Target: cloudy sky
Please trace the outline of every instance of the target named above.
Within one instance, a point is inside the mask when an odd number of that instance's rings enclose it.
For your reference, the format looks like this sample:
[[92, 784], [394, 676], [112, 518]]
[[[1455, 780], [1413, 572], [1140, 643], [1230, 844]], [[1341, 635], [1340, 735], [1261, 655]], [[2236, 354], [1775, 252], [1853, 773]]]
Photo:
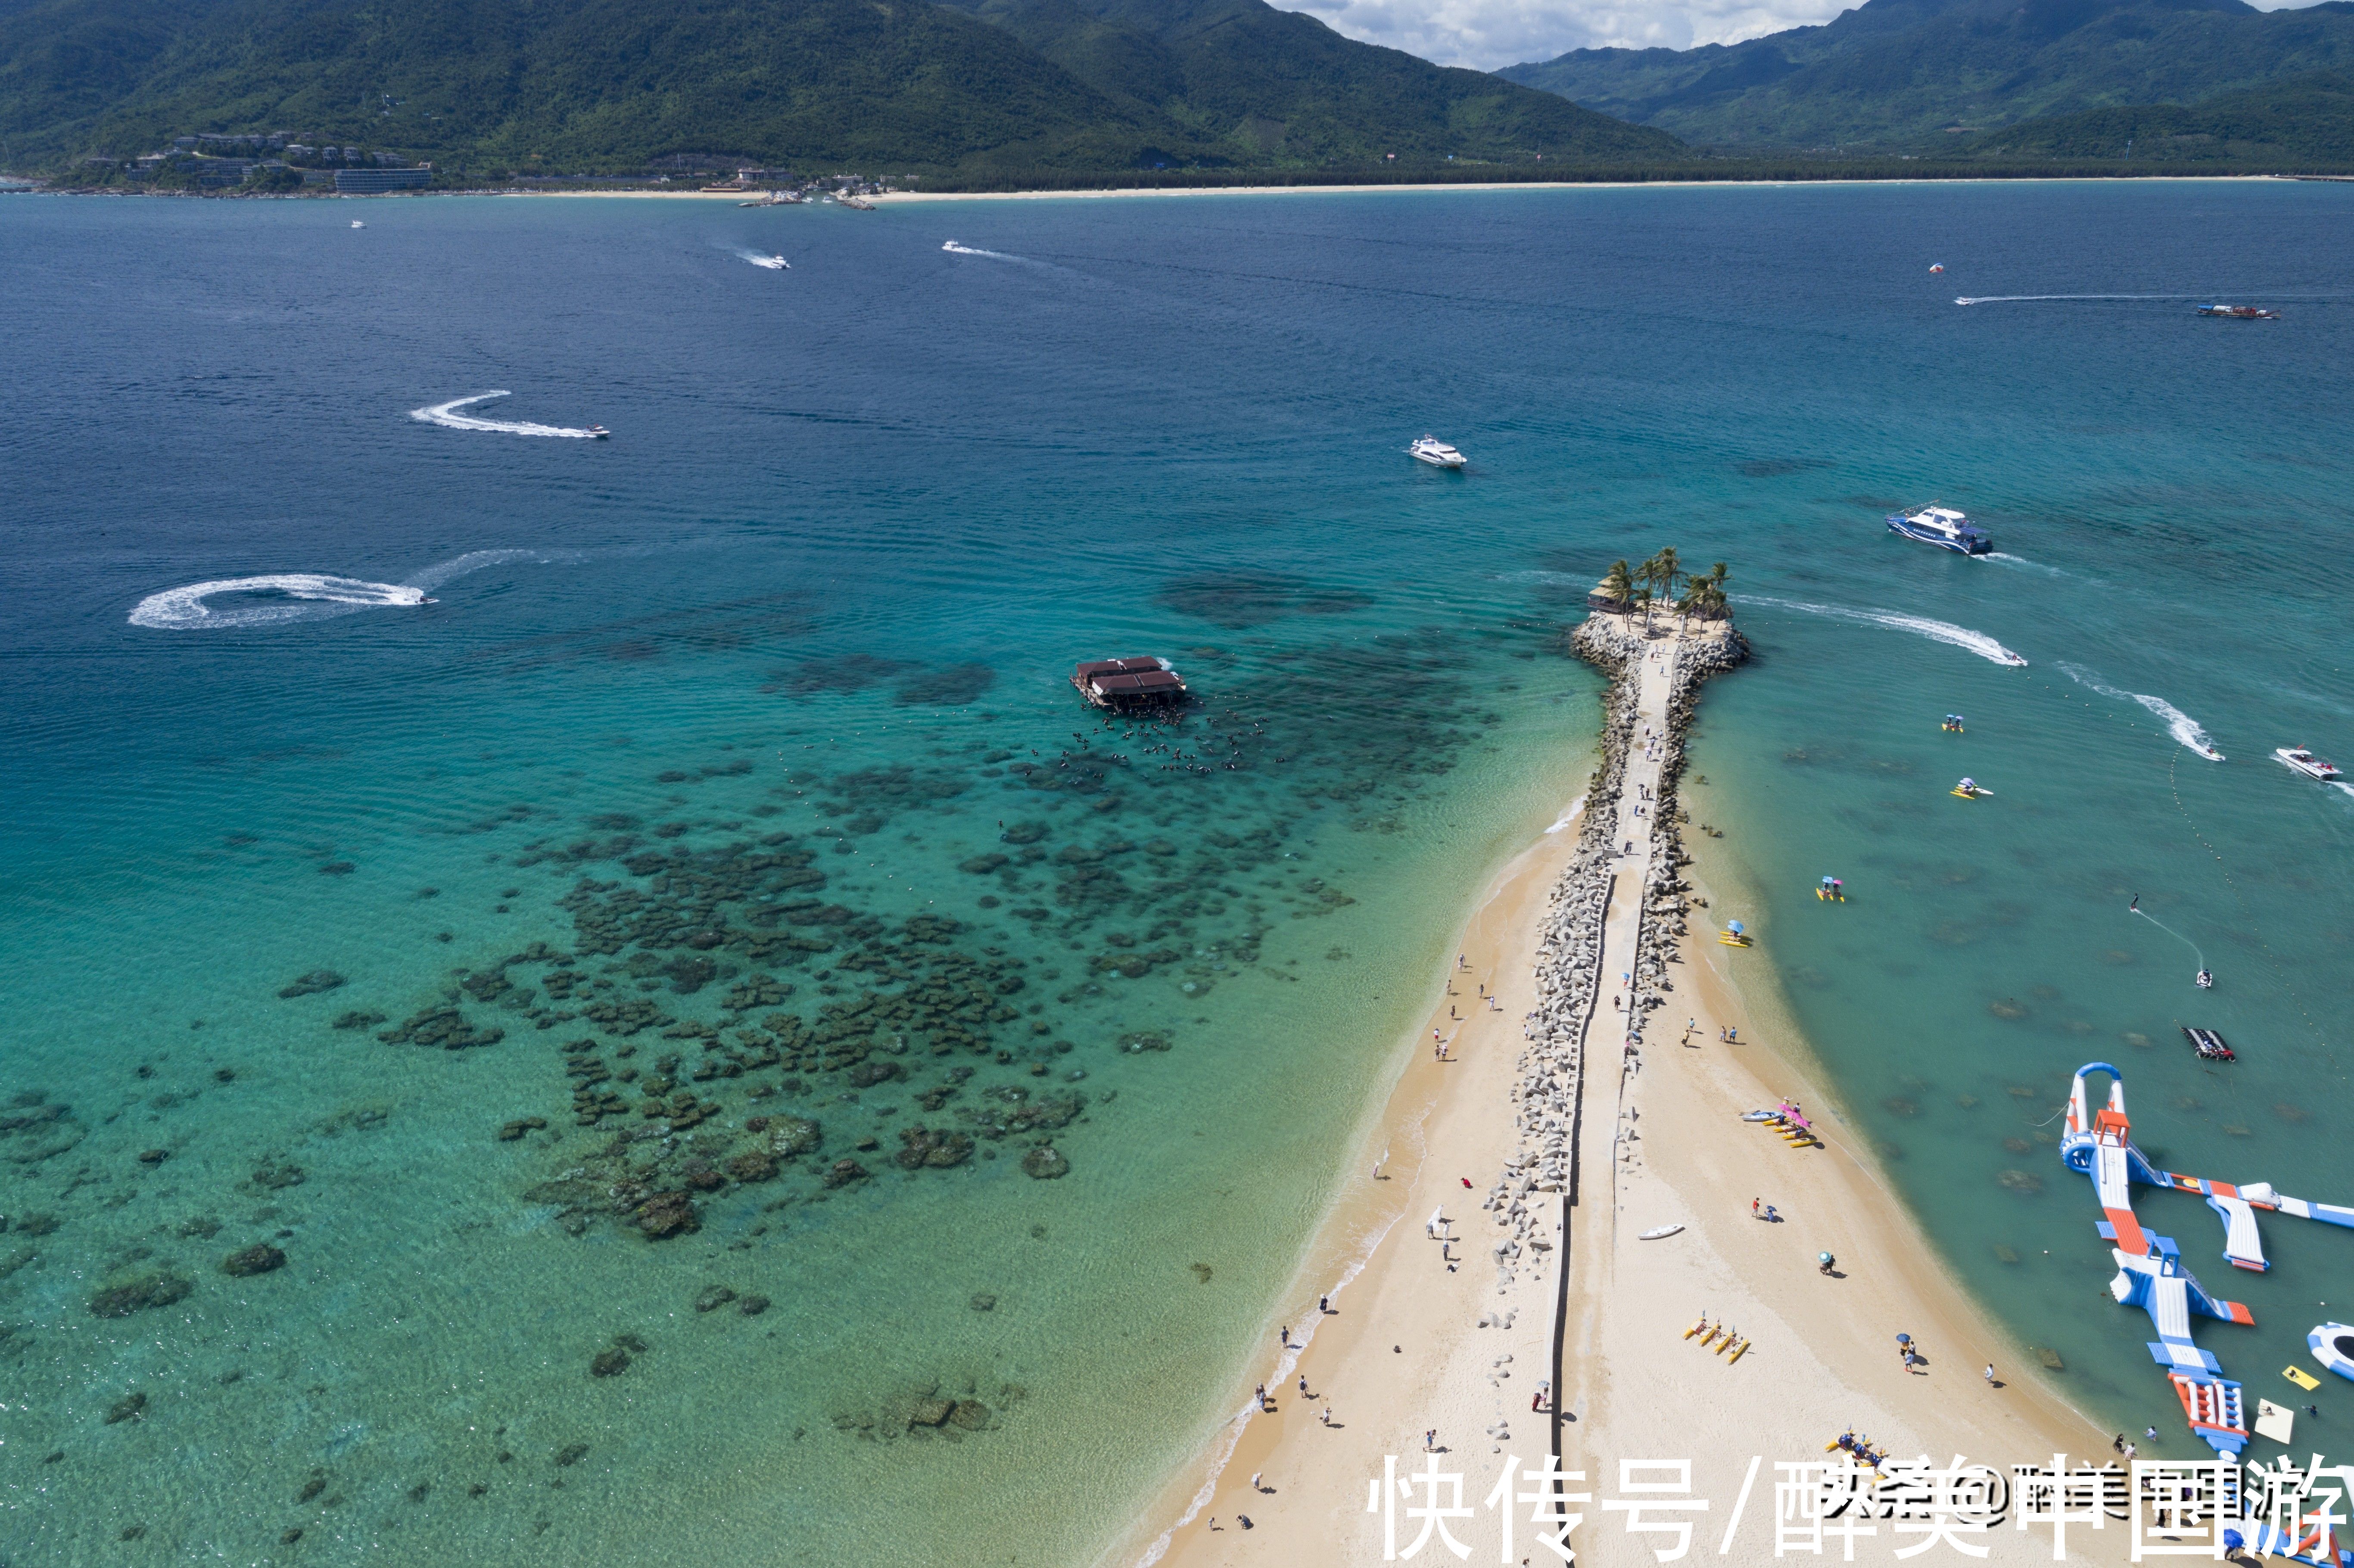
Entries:
[[[1401, 49], [1442, 64], [1490, 69], [1522, 61], [1544, 60], [1576, 48], [1609, 47], [1683, 48], [1711, 43], [1732, 43], [1793, 26], [1826, 22], [1862, 0], [1272, 0], [1279, 6], [1312, 14], [1347, 37]], [[2284, 0], [2252, 0], [2261, 10], [2281, 8]]]
[[1305, 11], [1354, 39], [1393, 47], [1443, 64], [1490, 69], [1522, 61], [1548, 59], [1575, 48], [1603, 46], [1685, 48], [1713, 42], [1734, 42], [1796, 26], [1827, 21], [1860, 0], [1274, 0], [1284, 8]]

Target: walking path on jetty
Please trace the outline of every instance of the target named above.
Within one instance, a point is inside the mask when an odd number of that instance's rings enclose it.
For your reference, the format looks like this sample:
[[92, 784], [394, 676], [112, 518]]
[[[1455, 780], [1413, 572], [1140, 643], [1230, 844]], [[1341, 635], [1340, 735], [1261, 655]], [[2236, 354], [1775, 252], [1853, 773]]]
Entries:
[[[1739, 1115], [1784, 1095], [1827, 1104], [1797, 1063], [1758, 1046], [1733, 977], [1766, 955], [1704, 943], [1687, 963], [1679, 943], [1705, 896], [1677, 830], [1683, 738], [1701, 683], [1746, 656], [1730, 622], [1638, 617], [1596, 613], [1573, 635], [1575, 652], [1608, 673], [1600, 759], [1584, 801], [1502, 870], [1469, 920], [1448, 980], [1278, 1315], [1239, 1393], [1240, 1410], [1105, 1563], [1351, 1565], [1384, 1562], [1383, 1518], [1366, 1506], [1390, 1459], [1401, 1477], [1421, 1468], [1428, 1433], [1441, 1470], [1464, 1476], [1464, 1503], [1488, 1496], [1507, 1459], [1539, 1467], [1553, 1449], [1596, 1499], [1620, 1494], [1620, 1459], [1691, 1459], [1694, 1496], [1712, 1499], [1690, 1555], [1742, 1565], [1772, 1561], [1772, 1460], [1804, 1460], [1851, 1428], [1900, 1455], [1962, 1453], [2000, 1466], [2107, 1450], [1965, 1298], [1871, 1162], [1831, 1125], [1828, 1148], [1799, 1153]], [[1584, 1563], [1650, 1564], [1654, 1546], [1594, 1504], [1573, 1541]], [[1702, 1311], [1755, 1340], [1738, 1365], [1680, 1335]], [[1749, 1458], [1768, 1464], [1731, 1552], [1715, 1552]], [[2049, 1538], [2005, 1530], [1985, 1539], [1998, 1562], [2051, 1561]], [[1452, 1531], [1483, 1562], [1501, 1545], [1496, 1513], [1484, 1507]], [[1893, 1355], [1898, 1330], [1928, 1347], [1929, 1369], [1909, 1372]], [[1753, 1221], [1751, 1196], [1778, 1204], [1789, 1224]], [[1525, 1508], [1518, 1510], [1512, 1561], [1530, 1555]], [[1670, 1240], [1641, 1242], [1636, 1233], [1663, 1224], [1683, 1227]], [[1839, 1278], [1816, 1273], [1817, 1250], [1839, 1255]], [[1259, 1412], [1247, 1396], [1263, 1378], [1272, 1404]], [[1998, 1362], [2002, 1386], [1985, 1387], [1979, 1368]], [[1418, 1527], [1398, 1515], [1401, 1549]]]

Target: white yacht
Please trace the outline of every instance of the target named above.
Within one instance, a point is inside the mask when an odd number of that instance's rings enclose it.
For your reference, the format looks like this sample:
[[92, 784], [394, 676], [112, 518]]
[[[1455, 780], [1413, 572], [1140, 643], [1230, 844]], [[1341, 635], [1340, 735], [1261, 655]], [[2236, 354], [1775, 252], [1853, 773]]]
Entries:
[[1442, 468], [1459, 469], [1466, 465], [1467, 460], [1458, 449], [1426, 433], [1407, 449], [1409, 455], [1423, 462]]
[[1935, 503], [1917, 511], [1892, 514], [1885, 519], [1890, 529], [1901, 535], [1970, 556], [1989, 554], [1992, 548], [1990, 539], [1961, 512]]
[[2334, 764], [2316, 757], [2307, 747], [2277, 747], [2273, 755], [2288, 768], [2309, 778], [2325, 781], [2336, 779], [2340, 771]]

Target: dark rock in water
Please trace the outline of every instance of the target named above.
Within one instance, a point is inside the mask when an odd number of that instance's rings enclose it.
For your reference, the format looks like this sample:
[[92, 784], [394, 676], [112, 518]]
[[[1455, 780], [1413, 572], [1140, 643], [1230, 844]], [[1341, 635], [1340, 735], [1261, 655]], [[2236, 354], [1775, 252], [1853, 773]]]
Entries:
[[956, 1407], [954, 1402], [933, 1397], [917, 1400], [909, 1416], [910, 1427], [939, 1427], [950, 1419]]
[[779, 1157], [788, 1159], [817, 1150], [822, 1140], [822, 1127], [818, 1121], [790, 1116], [777, 1116], [769, 1118], [768, 1126], [771, 1149]]
[[970, 1135], [951, 1129], [932, 1129], [917, 1125], [902, 1129], [903, 1147], [894, 1157], [898, 1166], [910, 1171], [928, 1166], [935, 1168], [951, 1168], [968, 1160], [974, 1150], [974, 1141]]
[[634, 1223], [649, 1239], [660, 1239], [700, 1230], [700, 1215], [688, 1194], [683, 1192], [670, 1192], [656, 1194], [642, 1202], [635, 1211]]
[[728, 1174], [738, 1181], [749, 1183], [769, 1181], [777, 1174], [778, 1167], [775, 1157], [763, 1150], [754, 1150], [737, 1155], [728, 1161], [726, 1168]]
[[700, 1192], [715, 1191], [726, 1185], [726, 1178], [706, 1161], [692, 1159], [682, 1168], [682, 1179], [690, 1189]]
[[222, 1228], [221, 1223], [217, 1218], [208, 1215], [198, 1215], [184, 1220], [176, 1228], [176, 1233], [183, 1237], [208, 1239]]
[[982, 1312], [992, 1311], [997, 1304], [998, 1298], [995, 1295], [987, 1293], [975, 1293], [970, 1299], [969, 1304], [973, 1310]]
[[737, 1299], [737, 1293], [726, 1286], [712, 1286], [706, 1287], [696, 1296], [694, 1302], [694, 1309], [699, 1313], [707, 1313]]
[[334, 1021], [333, 1027], [338, 1030], [369, 1029], [386, 1021], [386, 1015], [379, 1012], [354, 1010], [341, 1014]]
[[497, 1135], [499, 1139], [504, 1141], [514, 1141], [522, 1139], [528, 1131], [543, 1129], [548, 1125], [545, 1118], [534, 1116], [517, 1118], [503, 1124]]
[[315, 1469], [298, 1493], [297, 1501], [307, 1503], [320, 1495], [325, 1489], [328, 1483], [325, 1474]]
[[1022, 1167], [1026, 1175], [1041, 1180], [1055, 1179], [1067, 1174], [1070, 1169], [1069, 1161], [1052, 1147], [1033, 1150], [1023, 1157]]
[[763, 1295], [751, 1294], [741, 1298], [738, 1303], [738, 1311], [745, 1316], [757, 1316], [766, 1311], [770, 1304], [770, 1298]]
[[956, 1403], [949, 1417], [949, 1422], [959, 1427], [970, 1431], [980, 1431], [986, 1427], [992, 1413], [986, 1404], [975, 1400], [966, 1400]]
[[717, 964], [708, 958], [682, 956], [671, 961], [663, 971], [670, 980], [672, 991], [681, 994], [693, 994], [717, 977]]
[[276, 1191], [302, 1184], [307, 1179], [307, 1173], [291, 1162], [266, 1160], [257, 1166], [251, 1178], [252, 1184], [260, 1190]]
[[826, 1188], [838, 1188], [856, 1181], [867, 1179], [871, 1173], [853, 1159], [844, 1159], [835, 1162], [823, 1180]]
[[104, 1288], [89, 1298], [88, 1308], [92, 1316], [102, 1318], [122, 1318], [146, 1308], [169, 1305], [186, 1298], [193, 1287], [187, 1279], [164, 1272], [156, 1272]]
[[408, 1489], [407, 1494], [411, 1503], [421, 1503], [430, 1492], [430, 1482], [421, 1482]]
[[148, 1402], [148, 1396], [143, 1392], [133, 1392], [123, 1396], [110, 1406], [103, 1418], [103, 1424], [111, 1425], [140, 1418]]
[[1128, 1054], [1139, 1054], [1146, 1052], [1169, 1052], [1172, 1047], [1172, 1043], [1166, 1033], [1155, 1030], [1124, 1034], [1118, 1039], [1120, 1049]]
[[1045, 836], [1046, 829], [1043, 824], [1033, 822], [1016, 822], [1004, 829], [1001, 835], [1001, 841], [1018, 845], [1026, 845], [1037, 842]]
[[848, 1075], [848, 1081], [853, 1087], [863, 1089], [904, 1077], [904, 1070], [899, 1063], [890, 1060], [878, 1060], [871, 1058], [855, 1065]]
[[293, 1545], [302, 1538], [304, 1531], [302, 1527], [291, 1527], [281, 1532], [280, 1539], [281, 1545]]
[[490, 1045], [504, 1038], [504, 1031], [496, 1028], [476, 1028], [454, 1007], [445, 1006], [423, 1011], [393, 1030], [378, 1033], [377, 1039], [391, 1044], [408, 1043], [451, 1050]]
[[555, 1456], [555, 1463], [559, 1467], [569, 1467], [575, 1465], [589, 1452], [589, 1445], [583, 1443], [575, 1443], [561, 1448]]
[[323, 863], [318, 869], [321, 874], [334, 875], [348, 875], [356, 870], [355, 863], [346, 861], [339, 861]]
[[142, 1151], [137, 1157], [139, 1162], [151, 1166], [159, 1165], [169, 1158], [169, 1151], [164, 1149], [158, 1148]]
[[625, 1351], [617, 1346], [600, 1351], [593, 1358], [590, 1369], [592, 1376], [602, 1378], [620, 1374], [631, 1365], [631, 1358]]
[[283, 1251], [266, 1244], [258, 1244], [228, 1255], [221, 1266], [224, 1273], [235, 1277], [251, 1277], [273, 1271], [284, 1266], [286, 1259]]
[[347, 983], [345, 977], [334, 971], [322, 969], [306, 973], [282, 988], [277, 994], [283, 1000], [322, 993], [339, 988]]
[[873, 1151], [880, 1147], [879, 1139], [871, 1136], [858, 1139], [854, 1146], [859, 1151]]
[[22, 1233], [37, 1237], [46, 1236], [58, 1231], [60, 1223], [52, 1215], [45, 1213], [35, 1213], [23, 1216], [16, 1222], [16, 1228]]

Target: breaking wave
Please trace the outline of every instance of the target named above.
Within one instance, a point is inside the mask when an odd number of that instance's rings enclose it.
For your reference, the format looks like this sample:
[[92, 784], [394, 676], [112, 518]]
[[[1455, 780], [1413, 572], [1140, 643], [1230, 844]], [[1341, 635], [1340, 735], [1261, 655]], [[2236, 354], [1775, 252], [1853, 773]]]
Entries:
[[1995, 663], [2021, 668], [2029, 662], [1983, 632], [1924, 617], [1874, 609], [1818, 604], [1758, 596], [1743, 596], [1744, 601], [1911, 632], [1967, 651]]
[[2062, 662], [2059, 668], [2073, 681], [2108, 698], [2137, 704], [2165, 722], [2172, 737], [2182, 746], [2211, 760], [2221, 761], [2225, 759], [2203, 727], [2165, 699], [2152, 695], [2127, 692], [2109, 685], [2084, 668]]
[[547, 552], [526, 549], [489, 549], [471, 552], [421, 570], [401, 583], [383, 583], [323, 574], [286, 573], [207, 581], [151, 594], [130, 610], [130, 624], [161, 630], [208, 630], [270, 626], [330, 619], [377, 608], [411, 608], [432, 603], [428, 592], [456, 577], [483, 567], [513, 561], [552, 562], [580, 558], [577, 552]]
[[591, 439], [599, 433], [589, 429], [558, 427], [532, 423], [492, 420], [457, 412], [471, 406], [513, 395], [509, 390], [493, 390], [409, 411], [411, 418], [449, 429], [557, 438]]

